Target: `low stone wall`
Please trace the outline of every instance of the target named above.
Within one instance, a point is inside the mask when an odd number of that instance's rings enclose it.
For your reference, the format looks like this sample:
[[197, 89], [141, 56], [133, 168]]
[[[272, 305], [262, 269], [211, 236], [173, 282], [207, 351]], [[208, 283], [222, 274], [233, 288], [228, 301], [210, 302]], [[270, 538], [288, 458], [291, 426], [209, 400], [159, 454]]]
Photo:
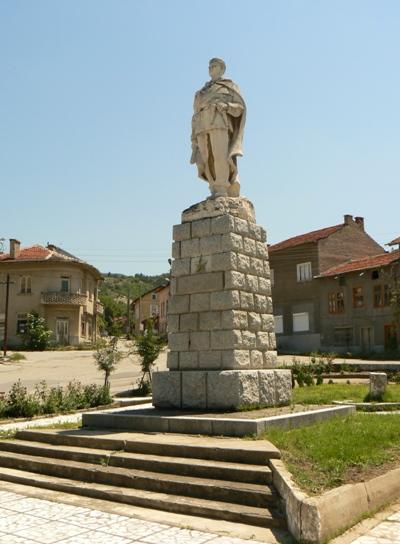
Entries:
[[331, 490], [318, 497], [311, 497], [301, 490], [294, 482], [282, 461], [278, 459], [271, 459], [270, 464], [272, 471], [274, 485], [283, 500], [289, 529], [296, 540], [305, 544], [321, 544], [339, 534], [356, 523], [364, 516], [397, 499], [400, 495], [400, 468], [392, 470], [385, 474], [368, 481], [355, 484], [347, 484]]

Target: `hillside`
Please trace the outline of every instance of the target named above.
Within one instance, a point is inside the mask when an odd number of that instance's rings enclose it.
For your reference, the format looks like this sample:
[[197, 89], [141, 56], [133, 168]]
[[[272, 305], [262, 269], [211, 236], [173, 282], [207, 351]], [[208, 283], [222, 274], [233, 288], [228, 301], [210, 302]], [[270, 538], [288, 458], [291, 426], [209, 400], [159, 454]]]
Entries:
[[160, 284], [169, 277], [168, 273], [153, 276], [149, 276], [142, 274], [137, 274], [130, 276], [114, 273], [103, 274], [103, 282], [101, 282], [99, 289], [99, 298], [104, 306], [104, 317], [101, 321], [100, 326], [102, 330], [106, 329], [109, 334], [120, 334], [125, 330], [126, 324], [128, 296], [131, 302], [136, 298]]

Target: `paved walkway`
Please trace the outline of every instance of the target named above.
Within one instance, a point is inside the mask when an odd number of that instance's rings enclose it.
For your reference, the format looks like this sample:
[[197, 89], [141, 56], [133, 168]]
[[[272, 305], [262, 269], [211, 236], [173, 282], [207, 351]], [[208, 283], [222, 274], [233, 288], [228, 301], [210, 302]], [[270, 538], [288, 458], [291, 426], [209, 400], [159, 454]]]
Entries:
[[333, 540], [330, 544], [400, 544], [400, 502], [397, 502], [368, 519], [365, 519], [342, 535]]
[[[141, 543], [154, 544], [249, 544], [248, 540], [232, 537], [220, 536], [214, 533], [171, 526], [163, 523], [157, 523], [89, 508], [76, 506], [25, 496], [17, 493], [6, 491], [0, 491], [0, 544], [51, 544], [55, 543], [72, 544], [137, 544]], [[252, 540], [252, 544], [262, 544]]]

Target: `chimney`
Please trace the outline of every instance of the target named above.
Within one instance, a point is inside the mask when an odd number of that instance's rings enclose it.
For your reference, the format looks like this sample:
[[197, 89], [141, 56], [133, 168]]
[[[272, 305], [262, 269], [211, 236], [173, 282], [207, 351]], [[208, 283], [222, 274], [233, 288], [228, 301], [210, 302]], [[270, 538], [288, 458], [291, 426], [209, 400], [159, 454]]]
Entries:
[[364, 231], [364, 218], [362, 217], [355, 217], [355, 221], [360, 228], [360, 229]]
[[344, 217], [344, 223], [347, 225], [351, 224], [353, 221], [353, 216], [348, 214], [345, 214]]
[[12, 259], [16, 259], [19, 257], [20, 253], [20, 241], [19, 241], [15, 239], [10, 239], [10, 258]]

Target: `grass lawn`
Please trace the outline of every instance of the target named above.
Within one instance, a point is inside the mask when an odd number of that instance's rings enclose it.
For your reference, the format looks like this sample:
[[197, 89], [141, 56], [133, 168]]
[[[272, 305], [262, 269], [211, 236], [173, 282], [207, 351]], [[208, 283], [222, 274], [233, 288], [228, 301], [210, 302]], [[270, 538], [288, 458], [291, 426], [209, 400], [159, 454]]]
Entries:
[[[329, 404], [333, 401], [346, 400], [350, 400], [358, 402], [362, 402], [369, 392], [369, 384], [323, 384], [318, 386], [314, 386], [296, 387], [293, 391], [292, 402], [296, 404]], [[383, 400], [387, 402], [400, 402], [400, 385], [389, 385], [386, 392]]]
[[400, 466], [400, 415], [396, 414], [383, 415], [359, 413], [345, 418], [336, 418], [306, 427], [290, 430], [272, 429], [260, 437], [269, 440], [281, 450], [283, 460], [299, 486], [313, 495], [346, 483], [352, 483], [366, 480]]

